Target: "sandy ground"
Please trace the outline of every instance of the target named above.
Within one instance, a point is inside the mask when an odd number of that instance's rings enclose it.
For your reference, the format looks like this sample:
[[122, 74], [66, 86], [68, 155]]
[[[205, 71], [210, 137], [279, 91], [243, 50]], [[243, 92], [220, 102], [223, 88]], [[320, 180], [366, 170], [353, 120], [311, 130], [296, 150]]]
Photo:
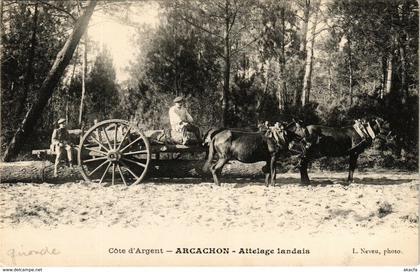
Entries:
[[214, 186], [209, 180], [205, 181], [188, 179], [170, 180], [166, 179], [154, 180], [132, 187], [100, 185], [83, 181], [60, 184], [37, 183], [0, 184], [0, 228], [17, 227], [43, 227], [54, 228], [62, 226], [89, 227], [105, 226], [136, 227], [203, 227], [219, 231], [224, 229], [239, 228], [250, 230], [275, 229], [279, 232], [296, 231], [302, 228], [310, 234], [335, 232], [339, 230], [351, 233], [375, 233], [376, 231], [403, 232], [410, 235], [417, 235], [418, 223], [418, 198], [419, 182], [417, 173], [384, 172], [378, 174], [356, 173], [355, 182], [346, 188], [339, 183], [346, 177], [346, 173], [322, 173], [310, 174], [314, 184], [310, 186], [300, 186], [297, 174], [284, 174], [278, 175], [276, 187], [265, 188], [262, 180], [234, 179], [223, 179], [222, 187]]

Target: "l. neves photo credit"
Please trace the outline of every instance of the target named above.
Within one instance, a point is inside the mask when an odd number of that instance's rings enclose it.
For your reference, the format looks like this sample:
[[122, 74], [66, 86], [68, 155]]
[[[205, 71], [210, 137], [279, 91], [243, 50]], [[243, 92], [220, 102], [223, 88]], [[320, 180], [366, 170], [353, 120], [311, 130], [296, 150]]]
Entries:
[[25, 1], [1, 0], [1, 105], [0, 262], [5, 266], [52, 265], [388, 265], [418, 265], [418, 200], [419, 186], [418, 163], [418, 66], [418, 2], [413, 0], [183, 0], [163, 1], [29, 0]]

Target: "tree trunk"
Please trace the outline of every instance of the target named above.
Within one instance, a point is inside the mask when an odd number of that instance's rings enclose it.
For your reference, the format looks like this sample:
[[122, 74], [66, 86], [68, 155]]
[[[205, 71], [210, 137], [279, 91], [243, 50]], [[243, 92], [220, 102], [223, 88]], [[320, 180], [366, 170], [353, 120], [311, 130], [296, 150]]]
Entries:
[[328, 90], [331, 95], [332, 93], [332, 76], [331, 67], [331, 63], [328, 68]]
[[66, 95], [65, 100], [66, 98], [65, 105], [65, 113], [67, 124], [69, 124], [70, 117], [69, 114], [69, 102], [70, 98], [69, 89], [72, 85], [74, 81], [75, 69], [76, 69], [78, 54], [78, 47], [76, 48], [75, 59], [73, 65], [72, 73], [70, 79], [70, 80], [68, 83], [68, 87], [66, 87]]
[[302, 84], [294, 90], [294, 105], [297, 106], [301, 103], [300, 102], [302, 96], [302, 92], [301, 92], [303, 87], [304, 77], [306, 65], [307, 53], [307, 35], [310, 16], [311, 1], [309, 0], [305, 0], [304, 14], [303, 18], [302, 27], [302, 37], [300, 47], [300, 58], [303, 64], [299, 72], [299, 80]]
[[268, 91], [270, 79], [271, 65], [271, 59], [270, 59], [266, 61], [268, 62], [265, 73], [265, 78], [263, 91], [261, 96], [260, 99], [257, 100], [256, 108], [257, 120], [257, 124], [256, 124], [258, 127], [258, 122], [264, 121], [260, 119], [260, 113], [261, 109], [264, 105], [264, 104]]
[[348, 36], [348, 58], [349, 84], [349, 103], [351, 107], [353, 103], [353, 66], [353, 61], [351, 45], [351, 39], [349, 34]]
[[384, 54], [383, 53], [382, 60], [382, 79], [380, 93], [380, 99], [383, 100], [384, 98], [385, 90], [387, 83], [387, 64], [388, 64], [386, 55]]
[[387, 63], [387, 73], [386, 82], [385, 93], [388, 94], [391, 92], [392, 88], [393, 80], [392, 82], [393, 72], [393, 55], [391, 52], [388, 54]]
[[401, 72], [401, 94], [402, 104], [404, 104], [407, 102], [408, 96], [407, 74], [407, 67], [406, 54], [406, 50], [404, 45], [400, 44], [399, 53], [400, 53], [401, 67], [400, 66]]
[[401, 64], [400, 68], [401, 88], [401, 94], [402, 104], [405, 104], [407, 102], [408, 96], [407, 69], [406, 51], [407, 43], [407, 39], [408, 35], [406, 27], [408, 26], [407, 18], [410, 11], [410, 5], [409, 1], [404, 1], [400, 10], [399, 18], [400, 22], [400, 26], [403, 28], [398, 33], [399, 37], [398, 38], [398, 42], [399, 52]]
[[24, 79], [22, 96], [20, 98], [17, 105], [18, 107], [16, 111], [16, 117], [20, 118], [24, 110], [30, 86], [33, 81], [34, 75], [33, 69], [36, 43], [36, 39], [38, 26], [38, 3], [36, 3], [33, 18], [32, 31], [29, 49], [28, 60]]
[[4, 26], [3, 21], [4, 5], [4, 0], [0, 0], [0, 37], [3, 37]]
[[39, 119], [45, 106], [49, 100], [63, 73], [70, 61], [77, 45], [86, 29], [97, 2], [96, 0], [92, 0], [87, 3], [87, 6], [85, 12], [77, 21], [72, 33], [61, 50], [58, 54], [53, 65], [46, 78], [43, 82], [39, 90], [39, 93], [37, 98], [32, 105], [10, 143], [4, 155], [3, 160], [5, 161], [9, 161], [16, 157], [27, 137], [31, 134]]
[[268, 63], [266, 70], [266, 73], [264, 85], [264, 89], [263, 93], [266, 94], [268, 90], [270, 80], [269, 82], [269, 80], [271, 69], [271, 58], [270, 60], [269, 58]]
[[[172, 50], [173, 56], [173, 64], [174, 74], [173, 87], [172, 87], [175, 92], [175, 96], [178, 96], [183, 95], [178, 91], [181, 89], [179, 85], [178, 79], [179, 75], [178, 61], [178, 57], [179, 51], [178, 44], [175, 42], [174, 46]], [[177, 27], [177, 23], [173, 21], [171, 29], [171, 35], [174, 41], [178, 40], [177, 34], [178, 36]], [[178, 7], [178, 2], [174, 2], [176, 3], [176, 10]]]
[[228, 126], [229, 97], [230, 83], [230, 68], [231, 64], [230, 59], [230, 35], [229, 31], [230, 25], [230, 17], [228, 16], [229, 12], [229, 0], [226, 0], [225, 5], [225, 26], [224, 49], [224, 79], [223, 83], [222, 102], [222, 108], [223, 114], [222, 121], [222, 125], [226, 127]]
[[317, 21], [318, 19], [318, 14], [317, 10], [314, 10], [314, 16], [315, 16], [313, 24], [311, 28], [311, 34], [310, 41], [306, 47], [307, 51], [306, 55], [305, 72], [303, 82], [302, 94], [301, 101], [301, 105], [304, 106], [309, 102], [310, 92], [311, 89], [312, 71], [314, 55], [314, 48], [316, 32]]
[[281, 43], [281, 50], [279, 59], [280, 71], [280, 75], [281, 79], [279, 88], [278, 89], [278, 94], [277, 94], [279, 105], [278, 103], [278, 107], [280, 111], [284, 110], [286, 103], [286, 87], [285, 72], [286, 68], [285, 57], [285, 43], [284, 45], [285, 37], [285, 14], [284, 7], [282, 7], [280, 12], [281, 14], [281, 36], [282, 34]]
[[300, 51], [303, 58], [301, 59], [306, 60], [306, 54], [307, 38], [309, 21], [310, 17], [311, 1], [309, 0], [305, 0], [304, 14], [303, 18], [302, 27], [302, 38], [300, 46]]
[[[393, 80], [394, 76], [395, 64], [395, 49], [397, 45], [397, 31], [394, 26], [395, 21], [398, 17], [398, 6], [394, 1], [390, 1], [387, 3], [390, 10], [388, 14], [388, 19], [391, 23], [388, 30], [390, 39], [388, 42], [389, 45], [387, 51], [387, 71], [385, 91], [385, 95], [389, 95], [393, 90], [395, 84]], [[389, 102], [389, 98], [387, 102]]]
[[83, 112], [85, 95], [86, 89], [86, 85], [87, 65], [87, 46], [88, 40], [87, 33], [85, 33], [83, 46], [83, 50], [82, 79], [82, 89], [80, 105], [79, 109], [79, 113], [78, 124], [80, 128], [82, 125]]
[[[54, 177], [54, 164], [50, 161], [18, 161], [20, 162], [0, 163], [1, 173], [1, 183], [32, 182], [38, 183], [42, 182], [61, 183], [68, 181], [73, 181], [84, 180], [77, 166], [70, 168], [61, 164], [58, 170], [58, 177]], [[204, 160], [153, 160], [148, 170], [146, 179], [159, 177], [182, 178], [189, 177], [198, 178], [208, 176], [211, 180], [211, 175], [202, 172], [202, 168], [204, 164]], [[244, 164], [236, 161], [232, 161], [223, 168], [222, 177], [263, 177], [262, 167], [265, 163]]]

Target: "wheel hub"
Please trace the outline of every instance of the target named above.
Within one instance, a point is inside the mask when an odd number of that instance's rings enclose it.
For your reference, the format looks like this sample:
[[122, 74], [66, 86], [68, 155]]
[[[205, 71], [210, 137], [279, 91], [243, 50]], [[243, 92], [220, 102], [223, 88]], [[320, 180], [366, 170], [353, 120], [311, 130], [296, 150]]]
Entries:
[[110, 150], [107, 155], [108, 160], [112, 162], [115, 162], [120, 160], [121, 158], [121, 153], [117, 150]]

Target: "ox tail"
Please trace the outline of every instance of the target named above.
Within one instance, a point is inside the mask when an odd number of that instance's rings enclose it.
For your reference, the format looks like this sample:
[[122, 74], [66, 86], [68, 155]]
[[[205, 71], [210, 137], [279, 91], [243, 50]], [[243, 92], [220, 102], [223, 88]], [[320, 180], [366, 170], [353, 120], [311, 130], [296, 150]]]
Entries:
[[209, 145], [208, 155], [207, 160], [202, 168], [203, 172], [207, 173], [209, 171], [210, 165], [213, 159], [214, 155], [214, 138], [215, 137], [211, 138]]
[[212, 161], [214, 156], [214, 146], [215, 136], [221, 132], [225, 130], [225, 128], [216, 128], [214, 129], [210, 129], [206, 134], [203, 145], [205, 146], [208, 145], [209, 147], [207, 154], [206, 152], [207, 158], [207, 160], [202, 168], [203, 172], [208, 172]]

